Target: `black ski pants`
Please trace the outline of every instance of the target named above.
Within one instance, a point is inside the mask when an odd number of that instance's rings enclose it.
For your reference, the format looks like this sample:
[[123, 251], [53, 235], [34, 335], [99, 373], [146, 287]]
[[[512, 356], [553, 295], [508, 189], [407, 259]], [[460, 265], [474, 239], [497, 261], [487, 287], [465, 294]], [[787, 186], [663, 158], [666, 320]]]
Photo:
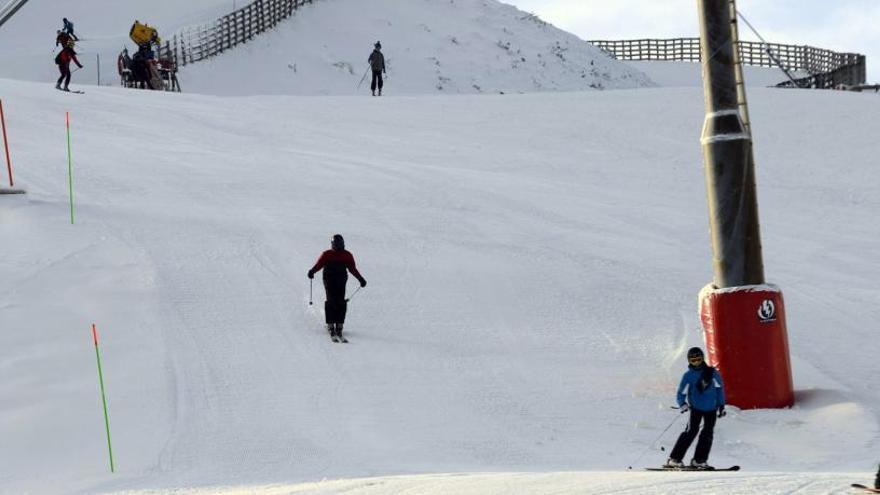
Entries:
[[377, 88], [381, 91], [383, 87], [384, 83], [382, 74], [382, 70], [373, 70], [372, 75], [371, 90], [375, 92]]
[[[714, 432], [714, 427], [717, 419], [716, 415], [716, 411], [701, 411], [691, 408], [689, 422], [685, 430], [679, 437], [670, 455], [671, 459], [682, 461], [687, 451], [699, 432], [699, 438], [693, 458], [696, 462], [707, 462], [713, 442]], [[700, 423], [703, 423], [702, 431], [700, 431]]]
[[66, 88], [68, 87], [72, 76], [70, 69], [69, 64], [60, 64], [58, 65], [61, 75], [58, 80], [56, 86], [60, 86], [63, 80], [64, 84], [63, 87]]
[[330, 324], [343, 324], [347, 311], [347, 302], [345, 298], [346, 283], [347, 279], [337, 280], [325, 278], [324, 281], [326, 295], [325, 308], [325, 323]]

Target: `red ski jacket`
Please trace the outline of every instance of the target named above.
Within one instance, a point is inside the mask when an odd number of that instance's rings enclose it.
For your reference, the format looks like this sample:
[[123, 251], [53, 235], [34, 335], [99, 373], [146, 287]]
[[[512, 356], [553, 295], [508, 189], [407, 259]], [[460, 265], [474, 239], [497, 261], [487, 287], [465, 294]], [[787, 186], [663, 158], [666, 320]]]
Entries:
[[319, 271], [327, 265], [343, 265], [361, 282], [362, 286], [366, 282], [357, 269], [353, 255], [345, 249], [337, 251], [331, 249], [323, 252], [309, 273], [313, 274]]
[[76, 57], [76, 53], [70, 48], [66, 48], [59, 54], [59, 64], [66, 67], [69, 66], [71, 60], [75, 62], [79, 67], [83, 67], [82, 66]]

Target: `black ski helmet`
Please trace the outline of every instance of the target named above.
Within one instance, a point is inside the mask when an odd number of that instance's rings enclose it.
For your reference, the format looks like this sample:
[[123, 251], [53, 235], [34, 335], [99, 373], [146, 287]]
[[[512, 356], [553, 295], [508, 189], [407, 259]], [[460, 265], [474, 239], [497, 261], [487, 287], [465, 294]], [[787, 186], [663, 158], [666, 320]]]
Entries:
[[381, 43], [380, 41], [377, 41], [374, 46], [375, 49], [380, 49], [382, 48]]
[[[702, 349], [698, 347], [693, 347], [688, 350], [687, 356], [688, 362], [688, 367], [694, 369], [702, 367], [705, 363], [705, 359], [704, 354]], [[700, 360], [695, 363], [691, 362], [691, 360], [697, 358]]]
[[337, 251], [345, 249], [345, 245], [343, 236], [339, 234], [335, 234], [331, 239], [331, 245], [332, 249]]

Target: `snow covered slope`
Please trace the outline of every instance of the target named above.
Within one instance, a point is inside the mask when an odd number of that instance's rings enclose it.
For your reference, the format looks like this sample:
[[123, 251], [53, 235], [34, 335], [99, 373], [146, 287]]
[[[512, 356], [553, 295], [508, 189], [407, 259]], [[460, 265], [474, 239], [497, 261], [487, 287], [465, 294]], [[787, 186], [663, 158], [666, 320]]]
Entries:
[[[449, 492], [516, 493], [518, 487], [585, 493], [738, 493], [754, 491], [829, 493], [851, 481], [866, 481], [877, 459], [880, 392], [876, 372], [880, 235], [876, 139], [863, 130], [877, 128], [880, 100], [872, 94], [753, 89], [751, 96], [767, 274], [786, 294], [798, 405], [790, 411], [733, 411], [719, 425], [712, 462], [745, 466], [737, 475], [628, 475], [623, 471], [677, 415], [668, 409], [689, 346], [700, 343], [695, 294], [712, 277], [699, 138], [703, 115], [700, 89], [409, 97], [279, 97], [224, 98], [92, 88], [84, 95], [64, 95], [37, 84], [0, 80], [17, 177], [31, 191], [25, 197], [0, 196], [0, 466], [0, 493], [91, 493], [189, 488], [196, 492], [384, 492], [448, 486]], [[347, 327], [352, 344], [332, 345], [321, 327], [321, 284], [311, 307], [306, 271], [334, 233], [343, 233], [370, 285], [352, 301]], [[90, 328], [93, 321], [101, 334], [117, 474], [109, 474]], [[68, 219], [64, 110], [72, 114], [76, 225]], [[473, 477], [387, 478], [396, 474], [500, 473]], [[658, 464], [665, 456], [655, 448], [638, 465]], [[670, 446], [676, 427], [657, 444]]]
[[[389, 75], [388, 90], [394, 93], [449, 93], [510, 92], [638, 87], [652, 85], [643, 73], [611, 59], [592, 45], [497, 0], [370, 0], [316, 0], [272, 31], [220, 57], [187, 67], [181, 76], [184, 91], [226, 95], [281, 94], [354, 94], [367, 65], [366, 60], [376, 40], [384, 42]], [[94, 84], [98, 81], [97, 55], [101, 55], [101, 84], [117, 84], [116, 57], [124, 46], [134, 47], [127, 34], [134, 19], [157, 26], [162, 36], [170, 36], [178, 27], [209, 22], [232, 9], [232, 0], [211, 0], [139, 2], [112, 0], [81, 2], [43, 1], [30, 3], [0, 31], [0, 77], [42, 81], [58, 78], [52, 52], [56, 32], [64, 15], [75, 21], [78, 34], [85, 39], [77, 47], [87, 68], [74, 74], [74, 82]]]
[[[381, 39], [388, 66], [388, 91], [394, 94], [434, 93], [485, 93], [644, 87], [652, 84], [642, 73], [610, 58], [588, 43], [513, 7], [494, 0], [412, 0], [408, 1], [390, 0], [318, 0], [268, 34], [221, 56], [186, 68], [182, 75], [190, 91], [226, 95], [267, 94], [354, 94], [358, 92], [358, 84], [368, 67], [367, 59], [375, 42]], [[361, 94], [369, 84], [360, 87]]]

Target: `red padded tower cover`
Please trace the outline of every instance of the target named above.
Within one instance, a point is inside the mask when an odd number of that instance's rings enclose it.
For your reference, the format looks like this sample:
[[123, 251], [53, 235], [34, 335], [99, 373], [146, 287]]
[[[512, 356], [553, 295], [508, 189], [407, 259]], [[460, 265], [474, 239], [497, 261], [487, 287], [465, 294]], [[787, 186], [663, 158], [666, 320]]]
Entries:
[[791, 407], [794, 403], [794, 396], [783, 297], [779, 288], [772, 285], [760, 285], [718, 289], [711, 284], [700, 292], [700, 312], [707, 349], [708, 362], [717, 368], [724, 382], [727, 402], [742, 409]]

